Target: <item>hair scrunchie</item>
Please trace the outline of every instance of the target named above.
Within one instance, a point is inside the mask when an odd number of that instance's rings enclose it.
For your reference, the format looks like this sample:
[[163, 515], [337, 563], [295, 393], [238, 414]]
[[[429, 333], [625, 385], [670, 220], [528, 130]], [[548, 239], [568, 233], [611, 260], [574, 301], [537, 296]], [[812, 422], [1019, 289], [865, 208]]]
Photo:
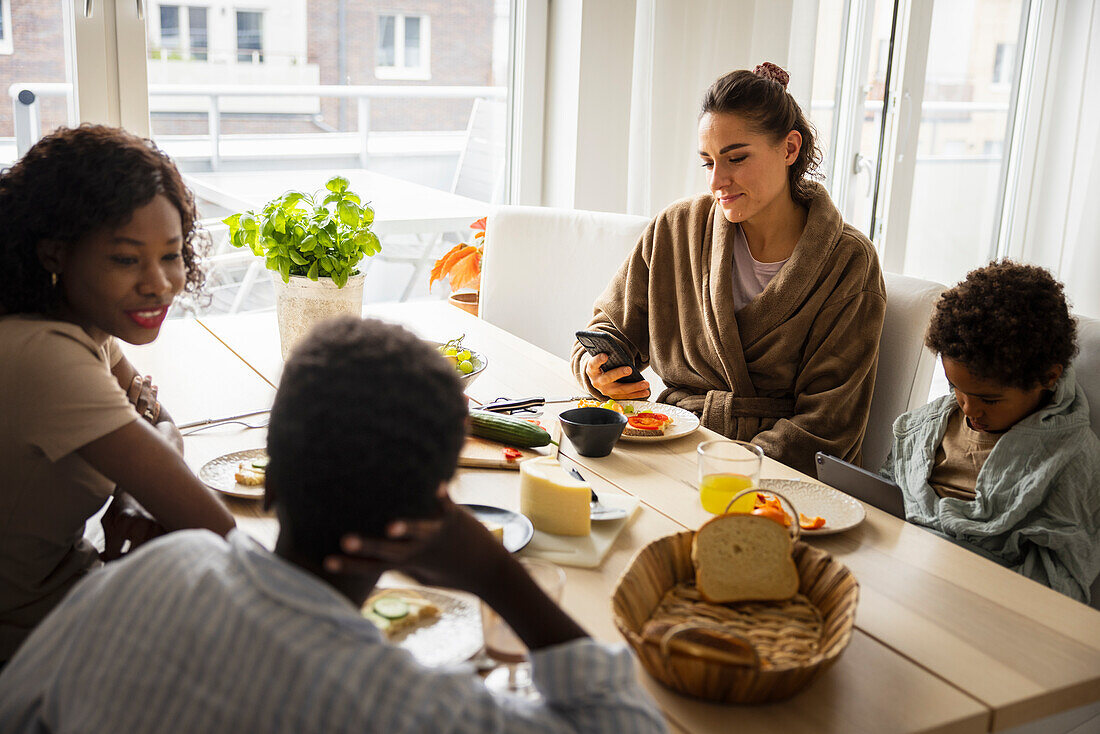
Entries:
[[790, 78], [788, 73], [777, 65], [770, 62], [765, 62], [756, 66], [753, 71], [753, 74], [776, 82], [782, 85], [786, 89]]

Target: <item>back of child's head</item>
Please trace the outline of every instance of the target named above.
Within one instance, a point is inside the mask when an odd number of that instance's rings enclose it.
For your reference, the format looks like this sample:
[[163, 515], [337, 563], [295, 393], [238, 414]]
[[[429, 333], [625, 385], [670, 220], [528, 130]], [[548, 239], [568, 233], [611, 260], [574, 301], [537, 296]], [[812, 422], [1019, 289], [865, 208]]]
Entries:
[[453, 476], [465, 434], [466, 402], [456, 370], [430, 345], [399, 326], [349, 316], [331, 320], [316, 327], [293, 352], [284, 369], [268, 428], [268, 481], [297, 551], [318, 559], [338, 550], [338, 541], [346, 532], [379, 537], [393, 519], [431, 517], [439, 511], [438, 487]]
[[938, 354], [961, 364], [975, 376], [1010, 387], [1029, 389], [1046, 382], [1046, 376], [1055, 365], [1068, 366], [1076, 353], [1076, 321], [1070, 314], [1061, 283], [1041, 267], [1003, 260], [969, 272], [965, 280], [943, 293], [935, 307], [926, 338], [926, 345]]
[[206, 235], [194, 226], [197, 216], [193, 198], [173, 162], [150, 141], [114, 127], [87, 124], [76, 128], [60, 128], [39, 140], [14, 166], [0, 173], [0, 301], [7, 313], [45, 313], [59, 305], [60, 292], [52, 286], [51, 276], [39, 260], [37, 248], [40, 242], [50, 239], [71, 247], [99, 230], [125, 225], [136, 211], [160, 195], [165, 196], [179, 212], [184, 241], [181, 252], [187, 273], [186, 292], [196, 293], [204, 282], [196, 251]]

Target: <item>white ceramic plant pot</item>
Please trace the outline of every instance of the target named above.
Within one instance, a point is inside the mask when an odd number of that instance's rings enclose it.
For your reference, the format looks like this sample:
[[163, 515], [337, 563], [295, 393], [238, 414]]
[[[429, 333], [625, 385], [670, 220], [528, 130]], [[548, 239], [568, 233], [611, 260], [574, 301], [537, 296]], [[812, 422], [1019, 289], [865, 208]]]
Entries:
[[291, 276], [289, 283], [284, 283], [279, 273], [272, 272], [275, 294], [277, 316], [284, 362], [296, 344], [318, 323], [326, 319], [343, 314], [361, 315], [364, 289], [365, 274], [351, 276], [343, 288], [337, 288], [331, 278], [320, 278], [315, 282], [304, 276]]

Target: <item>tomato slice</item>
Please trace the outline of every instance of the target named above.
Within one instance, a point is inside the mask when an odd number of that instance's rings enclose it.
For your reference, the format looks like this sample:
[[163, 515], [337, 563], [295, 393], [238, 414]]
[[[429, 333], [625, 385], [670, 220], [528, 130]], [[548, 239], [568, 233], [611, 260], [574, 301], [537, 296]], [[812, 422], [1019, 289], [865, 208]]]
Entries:
[[629, 417], [627, 420], [630, 426], [636, 429], [645, 430], [658, 430], [664, 425], [665, 421], [661, 421], [655, 414], [645, 413], [640, 413]]
[[510, 462], [513, 462], [518, 459], [523, 455], [521, 451], [515, 448], [507, 447], [502, 449], [503, 454], [506, 460]]

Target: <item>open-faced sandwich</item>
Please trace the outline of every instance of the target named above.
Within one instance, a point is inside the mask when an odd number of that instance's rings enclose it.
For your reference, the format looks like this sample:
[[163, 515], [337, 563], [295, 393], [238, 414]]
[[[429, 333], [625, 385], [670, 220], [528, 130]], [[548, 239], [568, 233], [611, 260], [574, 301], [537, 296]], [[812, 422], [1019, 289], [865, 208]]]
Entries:
[[264, 456], [248, 461], [240, 462], [234, 476], [235, 481], [239, 484], [251, 487], [264, 487], [266, 479], [266, 470], [268, 462], [268, 458]]
[[440, 609], [413, 590], [393, 588], [380, 591], [370, 597], [362, 608], [362, 614], [389, 637], [424, 623], [433, 622], [439, 617]]
[[640, 412], [628, 417], [628, 424], [623, 431], [623, 435], [632, 436], [657, 436], [664, 435], [666, 431], [673, 423], [673, 419], [663, 413], [645, 412]]

